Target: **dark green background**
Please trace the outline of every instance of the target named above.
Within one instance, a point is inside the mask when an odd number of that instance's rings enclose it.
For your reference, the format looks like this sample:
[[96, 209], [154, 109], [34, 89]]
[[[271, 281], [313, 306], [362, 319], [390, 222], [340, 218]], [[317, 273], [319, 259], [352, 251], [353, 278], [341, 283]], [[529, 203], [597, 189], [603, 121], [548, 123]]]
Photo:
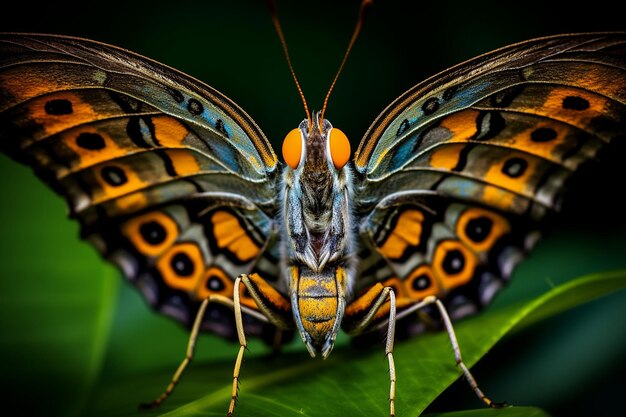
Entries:
[[[3, 379], [2, 404], [16, 415], [75, 415], [96, 396], [97, 382], [123, 380], [125, 376], [148, 369], [155, 358], [173, 368], [184, 350], [186, 333], [168, 319], [151, 314], [138, 295], [125, 284], [114, 269], [100, 260], [94, 250], [77, 239], [77, 226], [66, 219], [64, 203], [35, 179], [29, 170], [0, 156], [0, 330], [0, 364]], [[229, 96], [255, 119], [276, 147], [287, 132], [305, 117], [263, 1], [223, 2], [178, 1], [126, 2], [111, 1], [73, 6], [58, 1], [36, 6], [25, 1], [15, 2], [16, 13], [3, 13], [0, 30], [56, 33], [86, 37], [128, 48], [191, 74]], [[372, 10], [332, 98], [326, 117], [350, 136], [354, 147], [376, 115], [398, 95], [426, 77], [457, 63], [506, 44], [544, 35], [568, 32], [625, 30], [623, 13], [604, 1], [594, 1], [584, 7], [542, 2], [377, 1]], [[556, 415], [620, 415], [626, 366], [624, 362], [626, 298], [623, 293], [606, 298], [509, 339], [477, 366], [478, 378], [492, 395], [515, 404], [541, 405]], [[592, 166], [574, 185], [563, 214], [554, 222], [551, 234], [515, 275], [512, 286], [496, 300], [501, 304], [543, 292], [552, 285], [585, 273], [626, 267], [626, 226], [624, 206], [616, 200], [624, 190], [626, 145], [616, 143], [601, 162]], [[351, 34], [359, 1], [279, 2], [278, 8], [295, 67], [311, 107], [318, 110]], [[477, 407], [464, 384], [453, 388], [433, 409]], [[235, 346], [212, 337], [204, 337], [200, 343], [201, 358], [234, 356]]]

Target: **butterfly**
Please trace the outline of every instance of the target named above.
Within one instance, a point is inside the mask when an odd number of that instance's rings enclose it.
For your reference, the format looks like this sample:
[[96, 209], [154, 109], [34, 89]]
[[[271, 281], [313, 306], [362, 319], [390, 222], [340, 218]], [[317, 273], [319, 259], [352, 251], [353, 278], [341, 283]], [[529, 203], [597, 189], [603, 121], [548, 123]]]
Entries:
[[272, 340], [278, 328], [297, 329], [312, 354], [329, 355], [339, 325], [356, 334], [381, 327], [393, 336], [392, 324], [411, 332], [418, 317], [412, 313], [428, 299], [421, 318], [437, 322], [445, 311], [454, 319], [475, 313], [489, 303], [536, 240], [543, 221], [558, 208], [564, 185], [574, 172], [614, 138], [624, 133], [624, 34], [565, 35], [524, 42], [482, 56], [422, 82], [392, 103], [374, 122], [351, 159], [343, 134], [319, 113], [310, 116], [286, 136], [283, 165], [259, 128], [245, 112], [221, 93], [181, 73], [127, 51], [88, 40], [57, 36], [8, 34], [0, 39], [0, 141], [3, 152], [35, 169], [35, 173], [68, 201], [71, 217], [80, 222], [82, 236], [122, 270], [153, 307], [191, 327], [198, 316], [198, 328], [241, 340], [242, 319], [246, 318], [245, 335]]

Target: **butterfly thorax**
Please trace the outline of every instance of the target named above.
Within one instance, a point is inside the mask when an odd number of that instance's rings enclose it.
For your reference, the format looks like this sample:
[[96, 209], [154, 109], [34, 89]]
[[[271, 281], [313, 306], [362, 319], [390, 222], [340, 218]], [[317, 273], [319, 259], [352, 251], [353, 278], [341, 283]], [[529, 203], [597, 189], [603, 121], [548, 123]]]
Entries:
[[324, 155], [325, 149], [322, 145], [323, 139], [318, 131], [314, 130], [309, 136], [306, 146], [307, 153], [300, 180], [302, 199], [303, 218], [307, 232], [308, 230], [310, 248], [316, 259], [318, 267], [323, 263], [321, 257], [328, 241], [328, 226], [332, 220], [333, 214], [333, 199], [334, 195], [333, 176], [328, 167]]
[[343, 316], [346, 290], [352, 275], [349, 260], [352, 250], [350, 234], [351, 222], [348, 197], [351, 185], [349, 168], [336, 169], [330, 159], [328, 147], [329, 134], [332, 126], [327, 120], [319, 121], [316, 116], [310, 129], [308, 120], [304, 120], [299, 126], [303, 142], [301, 160], [296, 169], [286, 167], [284, 175], [283, 224], [285, 225], [283, 259], [289, 281], [294, 318], [303, 339], [312, 357], [320, 352], [324, 358], [330, 353]]

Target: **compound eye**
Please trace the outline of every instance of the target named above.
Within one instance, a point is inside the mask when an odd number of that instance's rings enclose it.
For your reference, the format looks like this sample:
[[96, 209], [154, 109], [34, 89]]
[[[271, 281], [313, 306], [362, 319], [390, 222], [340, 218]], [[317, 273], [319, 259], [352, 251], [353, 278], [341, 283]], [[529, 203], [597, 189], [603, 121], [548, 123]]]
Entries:
[[302, 154], [302, 136], [300, 130], [296, 128], [290, 131], [286, 136], [283, 142], [282, 148], [282, 152], [285, 163], [295, 170], [298, 166], [300, 162]]
[[337, 170], [339, 170], [343, 168], [349, 160], [351, 151], [350, 143], [346, 135], [340, 130], [336, 128], [332, 128], [330, 132], [329, 143], [330, 154], [334, 165]]

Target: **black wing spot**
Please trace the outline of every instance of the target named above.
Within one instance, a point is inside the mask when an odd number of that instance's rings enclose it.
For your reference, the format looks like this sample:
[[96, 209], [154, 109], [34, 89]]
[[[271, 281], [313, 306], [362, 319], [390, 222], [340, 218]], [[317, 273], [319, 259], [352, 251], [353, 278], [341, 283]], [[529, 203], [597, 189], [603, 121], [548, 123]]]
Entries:
[[167, 234], [166, 230], [161, 224], [156, 221], [150, 221], [140, 225], [139, 231], [144, 241], [151, 245], [158, 245], [165, 241]]
[[150, 137], [155, 145], [159, 146], [159, 142], [154, 135], [154, 125], [149, 117], [142, 117], [135, 116], [129, 117], [125, 132], [135, 145], [142, 148], [150, 148], [153, 146], [148, 142], [144, 136], [144, 134], [149, 132]]
[[179, 252], [174, 255], [170, 261], [170, 265], [172, 269], [178, 276], [185, 277], [189, 277], [194, 273], [195, 267], [192, 261], [187, 254], [183, 252]]
[[444, 91], [443, 96], [443, 100], [447, 101], [453, 98], [453, 97], [456, 93], [458, 89], [458, 87], [457, 85], [453, 85]]
[[481, 112], [476, 119], [476, 125], [477, 133], [470, 139], [477, 140], [487, 140], [495, 137], [505, 128], [506, 122], [503, 116], [497, 111], [488, 111], [486, 112]]
[[518, 178], [522, 176], [525, 172], [528, 166], [528, 162], [524, 159], [516, 157], [507, 160], [503, 165], [502, 172], [506, 175], [512, 178]]
[[225, 127], [224, 123], [221, 119], [217, 119], [215, 126], [217, 130], [221, 132], [222, 134], [228, 138], [230, 137]]
[[196, 115], [202, 114], [204, 110], [203, 105], [196, 99], [192, 98], [188, 100], [187, 108], [188, 110], [191, 114]]
[[158, 149], [154, 151], [162, 160], [164, 164], [164, 167], [168, 175], [173, 178], [178, 176], [178, 173], [176, 171], [172, 160], [164, 149]]
[[483, 216], [471, 219], [467, 224], [465, 228], [465, 233], [469, 239], [476, 243], [480, 243], [484, 241], [490, 234], [493, 226], [493, 222], [490, 218]]
[[105, 148], [105, 142], [104, 138], [100, 135], [96, 133], [92, 133], [84, 132], [79, 135], [76, 139], [76, 144], [80, 147], [84, 149], [91, 150], [100, 150]]
[[503, 90], [496, 93], [491, 96], [490, 101], [492, 106], [497, 107], [505, 108], [511, 105], [514, 99], [521, 94], [524, 89], [524, 85], [516, 85]]
[[462, 272], [465, 266], [465, 257], [462, 252], [458, 249], [452, 249], [447, 252], [444, 258], [442, 263], [442, 267], [445, 273], [449, 275], [454, 275], [458, 274]]
[[459, 172], [463, 171], [467, 165], [468, 159], [469, 154], [476, 145], [471, 143], [463, 147], [463, 148], [459, 153], [459, 159], [458, 157], [457, 163], [452, 169], [452, 171]]
[[430, 277], [426, 274], [422, 274], [413, 280], [412, 284], [412, 288], [416, 291], [423, 291], [427, 289], [431, 286], [432, 283]]
[[404, 119], [401, 124], [396, 133], [396, 137], [398, 137], [405, 133], [408, 129], [410, 126], [408, 119]]
[[179, 91], [175, 89], [170, 87], [166, 87], [166, 91], [170, 94], [175, 101], [180, 104], [181, 103], [184, 101], [184, 97], [183, 94]]
[[45, 112], [50, 115], [67, 115], [73, 113], [73, 109], [72, 104], [69, 100], [65, 99], [54, 99], [46, 102], [44, 106]]
[[568, 96], [563, 99], [562, 106], [565, 109], [580, 111], [588, 109], [590, 105], [589, 101], [581, 97], [577, 96]]
[[217, 292], [221, 291], [225, 289], [225, 286], [223, 282], [219, 277], [215, 276], [210, 276], [206, 283], [206, 287], [208, 290]]
[[424, 114], [424, 115], [428, 115], [432, 114], [438, 110], [439, 108], [439, 101], [437, 97], [432, 97], [428, 99], [427, 99], [425, 103], [422, 106], [422, 110]]
[[136, 113], [141, 111], [143, 103], [134, 98], [124, 94], [109, 91], [109, 95], [114, 102], [126, 113]]
[[101, 175], [105, 182], [112, 186], [120, 186], [126, 183], [128, 179], [123, 169], [116, 166], [106, 166], [101, 171]]
[[556, 138], [557, 134], [555, 130], [550, 128], [538, 128], [531, 133], [531, 140], [534, 142], [547, 142], [552, 140]]

